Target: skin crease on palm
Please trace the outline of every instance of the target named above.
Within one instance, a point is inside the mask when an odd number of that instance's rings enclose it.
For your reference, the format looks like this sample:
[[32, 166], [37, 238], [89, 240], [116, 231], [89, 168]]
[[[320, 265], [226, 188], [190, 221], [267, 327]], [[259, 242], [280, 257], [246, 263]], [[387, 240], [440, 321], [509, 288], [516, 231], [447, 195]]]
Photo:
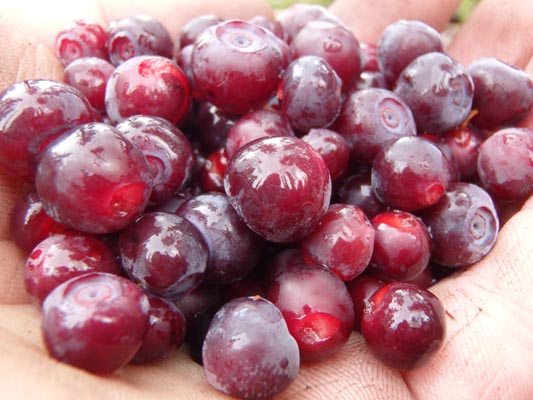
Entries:
[[[279, 398], [290, 399], [533, 399], [533, 298], [527, 294], [533, 283], [533, 198], [503, 226], [496, 246], [489, 256], [476, 265], [437, 284], [431, 289], [442, 301], [446, 310], [447, 334], [443, 347], [430, 364], [409, 373], [401, 373], [388, 369], [373, 358], [360, 335], [355, 333], [342, 351], [327, 362], [303, 365], [298, 378]], [[24, 256], [9, 239], [9, 213], [16, 198], [29, 187], [0, 173], [0, 397], [7, 399], [159, 399], [205, 399], [226, 398], [207, 385], [201, 367], [189, 360], [184, 347], [177, 355], [162, 362], [145, 366], [128, 366], [107, 377], [96, 376], [55, 361], [48, 357], [41, 342], [39, 310], [26, 295], [23, 285]], [[64, 23], [79, 18], [92, 18], [104, 24], [117, 18], [142, 12], [161, 19], [175, 39], [184, 22], [194, 15], [210, 12], [225, 18], [247, 18], [257, 14], [271, 15], [271, 11], [263, 1], [237, 0], [226, 2], [214, 0], [155, 0], [151, 1], [129, 0], [69, 2], [62, 0], [37, 1], [33, 0], [0, 0], [0, 89], [20, 80], [39, 77], [61, 80], [62, 70], [52, 51], [55, 34]], [[483, 0], [446, 50], [465, 65], [482, 56], [495, 56], [533, 73], [533, 32], [530, 28], [533, 0]], [[399, 18], [420, 19], [439, 29], [444, 29], [459, 0], [336, 0], [331, 9], [350, 25], [360, 41], [376, 41], [384, 26]], [[533, 117], [524, 124], [533, 127]]]

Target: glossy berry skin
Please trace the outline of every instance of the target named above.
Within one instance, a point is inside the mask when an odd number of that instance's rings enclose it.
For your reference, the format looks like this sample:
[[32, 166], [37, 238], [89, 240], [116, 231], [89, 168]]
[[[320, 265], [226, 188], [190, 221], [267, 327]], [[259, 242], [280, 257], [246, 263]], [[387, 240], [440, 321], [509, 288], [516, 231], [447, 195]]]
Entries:
[[207, 101], [199, 101], [193, 121], [193, 136], [199, 140], [203, 154], [207, 155], [221, 148], [225, 147], [227, 137], [231, 128], [240, 117], [225, 112], [221, 109]]
[[332, 204], [313, 232], [301, 241], [301, 246], [304, 259], [309, 259], [312, 263], [321, 264], [336, 274], [344, 281], [351, 281], [365, 270], [371, 258], [373, 252], [375, 232], [363, 211], [356, 206], [343, 204]]
[[458, 268], [470, 265], [482, 259], [493, 247], [497, 238], [499, 227], [499, 222], [497, 213], [490, 195], [480, 187], [471, 183], [456, 182], [450, 185], [447, 191], [438, 203], [420, 213], [421, 218], [430, 230], [433, 238], [433, 247], [431, 258], [434, 262], [447, 267]]
[[148, 312], [149, 316], [148, 328], [140, 347], [131, 361], [134, 364], [141, 364], [160, 361], [175, 353], [185, 340], [186, 320], [184, 315], [178, 307], [173, 302], [158, 296], [147, 294], [150, 307]]
[[92, 123], [70, 130], [47, 148], [40, 158], [35, 181], [37, 192], [47, 213], [62, 224], [72, 229], [88, 233], [107, 233], [120, 230], [138, 217], [146, 209], [152, 188], [152, 174], [146, 159], [141, 150], [128, 140], [114, 127], [101, 123]]
[[458, 169], [460, 180], [465, 181], [471, 181], [477, 178], [477, 162], [479, 149], [481, 145], [487, 137], [486, 133], [471, 123], [443, 133], [440, 138], [448, 147]]
[[117, 66], [129, 59], [137, 56], [148, 55], [156, 55], [168, 58], [172, 58], [174, 45], [169, 33], [162, 23], [151, 16], [139, 14], [115, 20], [110, 23], [107, 28], [108, 36], [107, 46], [110, 62]]
[[194, 157], [192, 145], [182, 131], [168, 121], [161, 118], [137, 115], [128, 118], [116, 125], [117, 129], [128, 139], [142, 150], [153, 172], [153, 186], [149, 201], [150, 205], [160, 204], [185, 188], [192, 176], [194, 165]]
[[145, 290], [153, 294], [174, 300], [182, 297], [189, 293], [197, 287], [203, 279], [208, 261], [208, 248], [200, 232], [187, 220], [174, 214], [159, 212], [148, 212], [120, 233], [118, 244], [118, 249], [122, 266], [130, 278]]
[[202, 95], [197, 87], [196, 82], [193, 75], [192, 68], [192, 53], [193, 45], [191, 44], [179, 50], [179, 52], [176, 56], [176, 62], [185, 74], [187, 78], [193, 99], [201, 99]]
[[349, 204], [354, 205], [362, 209], [365, 214], [369, 219], [386, 209], [385, 205], [378, 199], [372, 187], [370, 172], [357, 172], [351, 175], [342, 180], [336, 190], [334, 200], [339, 203]]
[[413, 136], [417, 133], [413, 115], [407, 104], [398, 96], [388, 90], [376, 88], [360, 90], [349, 93], [343, 103], [341, 111], [333, 127], [338, 132], [346, 138], [351, 147], [351, 158], [356, 163], [370, 165], [377, 152], [392, 143], [400, 137]]
[[344, 137], [335, 131], [328, 129], [320, 129], [312, 129], [306, 134], [301, 137], [301, 139], [310, 144], [323, 158], [329, 170], [332, 181], [338, 180], [344, 173], [348, 167], [350, 159], [350, 145]]
[[341, 20], [324, 6], [313, 4], [297, 3], [281, 11], [277, 14], [276, 18], [280, 23], [284, 32], [285, 41], [290, 44], [302, 28], [312, 21], [324, 21], [341, 24]]
[[283, 28], [280, 23], [277, 19], [268, 17], [261, 15], [257, 15], [247, 20], [247, 22], [254, 24], [269, 30], [282, 40], [284, 40], [284, 35]]
[[419, 287], [423, 289], [427, 289], [434, 284], [437, 280], [435, 276], [434, 276], [432, 263], [430, 262], [424, 270], [417, 276], [413, 279], [406, 281], [406, 282], [414, 284]]
[[498, 59], [489, 57], [476, 60], [468, 67], [468, 71], [472, 77], [475, 88], [474, 93], [473, 106], [478, 112], [473, 121], [478, 126], [485, 129], [498, 129], [505, 125], [515, 125], [525, 118], [533, 105], [533, 78], [525, 71], [508, 64]]
[[244, 278], [249, 274], [259, 261], [264, 245], [264, 240], [248, 228], [232, 207], [226, 195], [218, 192], [200, 194], [188, 200], [175, 212], [180, 216], [186, 219], [197, 228], [204, 238], [209, 250], [209, 259], [205, 273], [204, 282], [216, 284], [229, 284]]
[[335, 71], [344, 84], [349, 83], [359, 75], [361, 71], [361, 53], [359, 43], [352, 31], [346, 27], [340, 24], [332, 22], [318, 20], [310, 22], [303, 27], [294, 38], [290, 45], [290, 53], [293, 60], [306, 55], [313, 55], [321, 57], [326, 60]]
[[443, 45], [440, 33], [429, 25], [423, 22], [415, 20], [399, 20], [387, 26], [380, 36], [377, 46], [377, 60], [379, 69], [384, 75], [388, 83], [393, 86], [403, 69], [416, 58], [421, 55], [431, 52], [443, 52]]
[[179, 46], [180, 50], [189, 45], [193, 45], [196, 40], [201, 33], [206, 29], [211, 26], [213, 26], [223, 22], [222, 18], [216, 15], [212, 14], [201, 14], [190, 19], [185, 23], [181, 29], [178, 41]]
[[411, 213], [399, 211], [387, 211], [374, 216], [370, 221], [375, 231], [375, 238], [373, 252], [369, 267], [369, 271], [384, 280], [393, 281], [409, 281], [414, 279], [423, 272], [429, 263], [432, 247], [431, 237], [427, 228], [421, 220]]
[[345, 87], [344, 92], [348, 93], [355, 90], [360, 90], [374, 88], [378, 88], [383, 89], [390, 90], [390, 86], [386, 81], [382, 73], [378, 71], [362, 71], [359, 76]]
[[205, 159], [205, 161], [201, 166], [199, 174], [197, 178], [200, 187], [203, 192], [210, 192], [215, 191], [225, 193], [223, 181], [226, 169], [229, 162], [229, 158], [225, 148], [221, 148], [209, 154]]
[[81, 92], [66, 84], [50, 80], [40, 79], [35, 79], [15, 83], [5, 89], [0, 95], [0, 168], [5, 172], [13, 176], [33, 181], [35, 174], [35, 158], [46, 146], [51, 139], [66, 130], [78, 125], [95, 121], [99, 118], [88, 100]]
[[172, 124], [183, 122], [190, 106], [190, 88], [185, 74], [178, 66], [169, 59], [163, 57], [147, 55], [134, 57], [129, 59], [117, 67], [109, 79], [106, 89], [105, 99], [107, 114], [112, 122], [117, 123], [130, 116], [138, 115], [155, 116], [168, 120]]
[[369, 299], [361, 324], [362, 333], [373, 354], [386, 365], [396, 370], [407, 371], [421, 367], [429, 362], [442, 347], [446, 331], [446, 324], [443, 305], [435, 295], [412, 284], [401, 282], [393, 282], [377, 290]]
[[71, 278], [90, 272], [104, 272], [119, 275], [120, 271], [119, 263], [111, 246], [102, 239], [96, 236], [74, 233], [51, 235], [37, 245], [28, 256], [24, 273], [24, 282], [26, 291], [36, 299], [40, 304], [55, 287]]
[[504, 200], [524, 200], [533, 193], [533, 131], [526, 128], [504, 128], [494, 133], [480, 145], [477, 161], [477, 167], [478, 175], [484, 188], [496, 198]]
[[353, 329], [354, 319], [354, 313], [352, 300], [344, 282], [332, 272], [316, 264], [310, 265], [294, 264], [276, 274], [266, 290], [266, 297], [280, 309], [291, 333], [298, 343], [301, 361], [319, 361], [330, 357], [341, 349], [347, 341]]
[[174, 302], [183, 313], [186, 319], [187, 326], [186, 335], [186, 340], [189, 341], [194, 336], [194, 332], [192, 330], [193, 321], [199, 314], [208, 309], [214, 309], [218, 310], [223, 303], [223, 298], [221, 286], [202, 283], [188, 294]]
[[247, 143], [262, 137], [283, 136], [293, 136], [294, 134], [288, 120], [280, 113], [276, 111], [264, 109], [261, 109], [252, 111], [238, 119], [230, 129], [227, 136], [225, 146], [228, 157], [232, 157], [236, 152], [240, 148]]
[[55, 288], [45, 300], [42, 307], [42, 329], [44, 342], [47, 350], [52, 357], [58, 360], [88, 371], [99, 374], [110, 374], [128, 363], [138, 350], [147, 331], [149, 304], [147, 297], [137, 285], [125, 278], [112, 274], [92, 272], [69, 280]]
[[[420, 137], [433, 143], [441, 150], [448, 162], [451, 172], [450, 181], [457, 181], [461, 180], [460, 171], [458, 162], [455, 157], [455, 153], [444, 139], [445, 134], [450, 131], [445, 132], [440, 134], [435, 134], [425, 133], [418, 135]], [[459, 130], [462, 125], [458, 128]]]
[[190, 356], [192, 360], [198, 364], [203, 366], [203, 354], [202, 356], [204, 342], [210, 327], [212, 321], [216, 313], [224, 303], [212, 305], [195, 313], [187, 325], [186, 339]]
[[107, 47], [106, 46], [108, 35], [104, 28], [95, 21], [87, 20], [76, 20], [68, 23], [61, 28], [58, 33], [55, 40], [55, 54], [65, 67], [73, 61], [83, 57], [97, 57], [106, 60], [108, 59]]
[[17, 200], [11, 211], [10, 226], [10, 230], [11, 238], [20, 250], [28, 254], [31, 250], [43, 240], [52, 235], [66, 232], [68, 229], [56, 221], [47, 214], [36, 192], [32, 190]]
[[379, 289], [389, 283], [380, 279], [370, 274], [365, 273], [358, 276], [353, 280], [347, 283], [346, 285], [352, 299], [354, 306], [355, 321], [354, 324], [354, 330], [360, 332], [361, 330], [361, 323], [364, 313], [365, 308], [371, 296]]
[[474, 91], [474, 84], [470, 75], [464, 67], [451, 57], [441, 52], [430, 52], [417, 57], [402, 71], [397, 80], [394, 92], [407, 103], [413, 114], [419, 132], [440, 133], [456, 127], [466, 120], [471, 111]]
[[287, 117], [294, 130], [304, 134], [313, 128], [326, 128], [333, 123], [339, 114], [342, 103], [341, 94], [342, 82], [334, 70], [323, 58], [316, 56], [303, 56], [291, 62], [282, 74], [277, 93], [283, 115]]
[[424, 208], [437, 203], [444, 194], [452, 178], [452, 171], [448, 160], [438, 146], [429, 141], [417, 136], [400, 138], [387, 147], [378, 152], [372, 164], [371, 177], [372, 187], [378, 199], [388, 206], [406, 211], [412, 211]]
[[270, 137], [256, 140], [241, 148], [230, 161], [227, 168], [224, 183], [225, 191], [232, 205], [239, 215], [252, 230], [268, 240], [280, 243], [286, 243], [299, 240], [311, 233], [328, 208], [331, 194], [331, 181], [328, 169], [322, 157], [309, 145], [302, 140], [295, 137]]
[[377, 44], [369, 42], [360, 42], [361, 62], [361, 72], [379, 72], [379, 68], [377, 58]]
[[304, 260], [301, 247], [283, 247], [280, 249], [274, 249], [269, 252], [267, 249], [263, 263], [263, 272], [262, 276], [265, 287], [271, 284], [274, 278], [284, 271], [294, 267], [298, 268], [307, 263]]
[[105, 113], [105, 93], [108, 80], [115, 68], [112, 64], [102, 58], [92, 57], [83, 57], [72, 62], [65, 67], [63, 81], [67, 84], [74, 87], [84, 94], [95, 109], [101, 113]]
[[286, 389], [295, 379], [299, 369], [300, 361], [297, 344], [291, 336], [281, 313], [269, 300], [258, 297], [243, 297], [232, 300], [221, 307], [212, 320], [203, 345], [203, 363], [205, 375], [209, 384], [216, 389], [232, 396], [245, 399], [263, 399], [270, 398]]
[[273, 94], [276, 88], [281, 71], [287, 66], [287, 60], [282, 47], [284, 43], [271, 32], [253, 24], [237, 20], [229, 20], [208, 28], [199, 36], [194, 45], [192, 52], [192, 70], [198, 89], [202, 92], [206, 99], [224, 111], [229, 113], [242, 115], [265, 104]]

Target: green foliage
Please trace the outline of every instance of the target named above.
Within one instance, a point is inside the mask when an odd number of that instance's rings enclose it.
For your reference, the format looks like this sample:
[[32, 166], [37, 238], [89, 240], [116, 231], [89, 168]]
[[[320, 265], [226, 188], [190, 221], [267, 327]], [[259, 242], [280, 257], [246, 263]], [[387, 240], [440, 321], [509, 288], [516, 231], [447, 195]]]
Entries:
[[460, 23], [464, 22], [468, 17], [470, 14], [472, 10], [477, 4], [480, 0], [463, 0], [457, 10], [455, 15], [455, 19]]

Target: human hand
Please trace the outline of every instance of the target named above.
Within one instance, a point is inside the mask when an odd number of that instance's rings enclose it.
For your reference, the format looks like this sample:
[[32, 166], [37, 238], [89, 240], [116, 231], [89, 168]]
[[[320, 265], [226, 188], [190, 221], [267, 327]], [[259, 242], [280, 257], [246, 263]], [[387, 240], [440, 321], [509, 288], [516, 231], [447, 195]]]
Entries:
[[[279, 398], [401, 399], [416, 398], [424, 399], [525, 398], [533, 397], [533, 382], [530, 372], [533, 366], [533, 340], [531, 336], [533, 302], [526, 293], [533, 280], [531, 267], [533, 212], [533, 198], [503, 227], [495, 248], [486, 258], [475, 266], [435, 285], [431, 289], [442, 301], [447, 312], [448, 333], [443, 347], [430, 364], [409, 373], [399, 373], [384, 366], [371, 355], [362, 337], [355, 333], [342, 351], [327, 361], [317, 364], [303, 365], [298, 378]], [[15, 199], [27, 189], [26, 184], [0, 174], [0, 353], [0, 377], [2, 396], [9, 398], [37, 399], [108, 398], [168, 399], [179, 398], [202, 399], [225, 398], [207, 385], [201, 367], [189, 360], [185, 348], [167, 360], [147, 366], [128, 366], [109, 377], [96, 376], [53, 360], [47, 355], [41, 342], [39, 310], [29, 300], [23, 288], [24, 256], [9, 239], [9, 214]], [[262, 1], [235, 0], [229, 5], [207, 0], [197, 0], [192, 7], [184, 0], [156, 0], [152, 2], [136, 2], [114, 1], [77, 4], [73, 11], [64, 0], [56, 0], [43, 3], [30, 0], [22, 0], [16, 4], [3, 5], [1, 37], [9, 39], [0, 44], [2, 67], [0, 71], [0, 89], [23, 79], [40, 77], [60, 80], [62, 70], [51, 49], [54, 37], [61, 25], [79, 17], [96, 19], [104, 23], [123, 16], [143, 12], [160, 19], [175, 38], [182, 24], [193, 15], [210, 12], [226, 17], [246, 18], [259, 13], [268, 15], [270, 11]], [[529, 60], [533, 49], [527, 17], [533, 14], [533, 1], [503, 2], [484, 0], [448, 48], [451, 55], [466, 64], [482, 55], [497, 56], [532, 73], [533, 65]], [[398, 18], [421, 19], [439, 28], [444, 28], [457, 4], [456, 0], [438, 2], [411, 1], [406, 4], [392, 0], [372, 1], [338, 0], [331, 8], [347, 22], [361, 41], [376, 41], [384, 25]], [[533, 127], [531, 118], [526, 124]]]

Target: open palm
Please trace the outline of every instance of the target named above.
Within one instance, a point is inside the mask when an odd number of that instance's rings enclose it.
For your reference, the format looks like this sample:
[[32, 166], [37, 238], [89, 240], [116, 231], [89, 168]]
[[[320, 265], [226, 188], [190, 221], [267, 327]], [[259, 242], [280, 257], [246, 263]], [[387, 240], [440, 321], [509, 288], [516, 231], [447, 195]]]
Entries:
[[[533, 198], [502, 229], [496, 246], [489, 256], [476, 265], [436, 284], [431, 289], [442, 301], [446, 310], [448, 331], [443, 348], [432, 362], [421, 369], [402, 374], [387, 368], [373, 358], [360, 335], [354, 333], [343, 351], [324, 363], [303, 365], [298, 378], [280, 397], [290, 399], [410, 399], [525, 399], [533, 396], [533, 301], [528, 292], [533, 282]], [[16, 198], [28, 188], [25, 183], [0, 174], [0, 397], [8, 399], [202, 399], [225, 398], [207, 385], [201, 367], [190, 360], [185, 349], [163, 362], [145, 366], [128, 366], [109, 377], [99, 377], [58, 362], [48, 357], [41, 342], [39, 309], [28, 299], [23, 287], [24, 256], [10, 240], [9, 213]], [[74, 3], [61, 0], [40, 1], [21, 0], [1, 5], [0, 22], [0, 89], [16, 81], [37, 77], [61, 80], [62, 70], [53, 53], [52, 47], [56, 32], [66, 22], [80, 18], [92, 18], [105, 24], [113, 19], [142, 12], [161, 19], [175, 39], [184, 22], [194, 15], [210, 12], [225, 18], [248, 18], [257, 14], [269, 15], [271, 11], [263, 1], [234, 0], [230, 3], [213, 0], [197, 0], [192, 4], [185, 0], [122, 1], [97, 1]], [[484, 0], [448, 48], [451, 55], [466, 64], [480, 56], [497, 56], [519, 67], [533, 71], [530, 20], [533, 15], [533, 1], [512, 1]], [[360, 41], [374, 41], [387, 23], [399, 18], [421, 19], [438, 28], [445, 26], [459, 1], [427, 2], [423, 0], [400, 2], [393, 0], [337, 0], [331, 8], [352, 27]]]

